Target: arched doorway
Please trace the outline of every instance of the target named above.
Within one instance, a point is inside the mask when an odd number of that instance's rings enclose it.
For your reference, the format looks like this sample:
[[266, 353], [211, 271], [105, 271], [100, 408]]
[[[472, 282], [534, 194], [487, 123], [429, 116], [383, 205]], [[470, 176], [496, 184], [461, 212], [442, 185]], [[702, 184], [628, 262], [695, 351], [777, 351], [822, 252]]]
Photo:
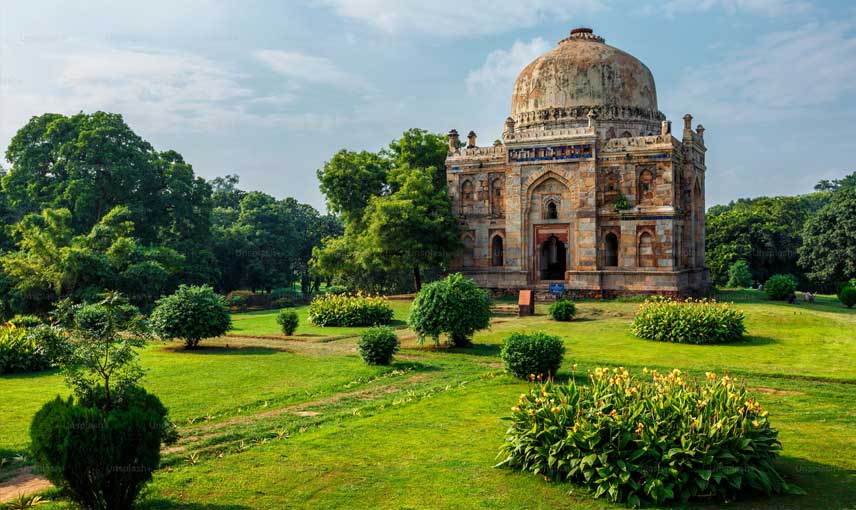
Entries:
[[618, 266], [618, 238], [614, 233], [610, 232], [606, 234], [604, 241], [605, 246], [604, 261], [604, 266], [609, 267], [614, 267]]
[[494, 236], [492, 241], [491, 260], [491, 266], [503, 266], [504, 251], [503, 248], [503, 238], [499, 235]]
[[564, 280], [566, 268], [566, 245], [553, 234], [543, 242], [540, 248], [540, 278], [543, 280]]

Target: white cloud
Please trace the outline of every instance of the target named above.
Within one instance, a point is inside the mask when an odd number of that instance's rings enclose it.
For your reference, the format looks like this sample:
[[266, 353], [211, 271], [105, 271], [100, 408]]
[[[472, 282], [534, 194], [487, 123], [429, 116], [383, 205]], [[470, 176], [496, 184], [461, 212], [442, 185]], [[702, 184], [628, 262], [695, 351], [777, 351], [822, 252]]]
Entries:
[[329, 129], [346, 121], [341, 116], [306, 112], [292, 113], [282, 110], [298, 99], [293, 92], [261, 96], [245, 84], [249, 77], [234, 71], [218, 62], [189, 53], [113, 49], [109, 50], [79, 50], [65, 54], [55, 54], [44, 59], [44, 68], [53, 70], [39, 84], [22, 72], [10, 72], [10, 76], [23, 76], [17, 80], [8, 80], [0, 84], [0, 141], [7, 142], [30, 117], [49, 112], [68, 114], [101, 110], [121, 113], [133, 128], [149, 134], [157, 132], [201, 132], [234, 129], [238, 126], [282, 127], [288, 129]]
[[467, 37], [495, 33], [532, 26], [541, 21], [567, 21], [603, 8], [605, 0], [532, 0], [525, 2], [517, 0], [471, 0], [463, 3], [458, 0], [438, 0], [419, 2], [396, 0], [317, 0], [316, 4], [330, 8], [339, 16], [360, 22], [390, 34], [405, 34], [410, 32], [449, 37]]
[[472, 94], [482, 91], [496, 91], [510, 97], [512, 86], [516, 78], [525, 66], [542, 54], [551, 49], [552, 45], [542, 38], [538, 37], [528, 42], [516, 41], [509, 50], [497, 50], [490, 53], [481, 67], [470, 72], [466, 79], [468, 91]]
[[651, 13], [663, 12], [672, 15], [683, 12], [706, 11], [714, 9], [721, 9], [729, 14], [746, 13], [767, 16], [778, 16], [803, 13], [811, 9], [812, 5], [808, 1], [802, 0], [668, 0], [657, 7], [652, 7], [648, 9]]
[[362, 79], [340, 69], [331, 61], [325, 58], [308, 55], [296, 52], [277, 50], [259, 50], [254, 52], [254, 56], [267, 65], [276, 73], [302, 81], [330, 85], [342, 88], [364, 87], [365, 83]]
[[777, 32], [763, 37], [755, 45], [727, 54], [721, 62], [689, 70], [675, 91], [670, 95], [665, 103], [684, 111], [693, 111], [701, 114], [698, 118], [711, 118], [727, 123], [742, 123], [771, 121], [790, 118], [816, 111], [856, 94], [856, 27], [854, 22], [835, 22], [820, 24], [810, 24], [793, 30]]

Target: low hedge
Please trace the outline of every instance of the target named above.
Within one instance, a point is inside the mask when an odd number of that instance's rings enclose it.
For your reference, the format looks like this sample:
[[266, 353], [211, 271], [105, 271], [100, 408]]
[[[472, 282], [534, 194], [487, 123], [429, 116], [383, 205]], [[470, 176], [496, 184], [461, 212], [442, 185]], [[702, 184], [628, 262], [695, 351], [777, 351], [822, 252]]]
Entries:
[[527, 333], [514, 332], [504, 342], [500, 355], [505, 364], [508, 371], [517, 377], [524, 378], [533, 375], [548, 377], [555, 376], [562, 362], [565, 350], [562, 340], [557, 336], [549, 335], [543, 332]]
[[389, 324], [393, 317], [393, 311], [387, 299], [380, 296], [365, 296], [361, 294], [327, 294], [316, 298], [309, 304], [308, 315], [309, 321], [315, 325], [325, 327], [337, 326], [358, 327], [381, 325]]
[[661, 297], [654, 297], [646, 300], [640, 307], [631, 325], [632, 333], [638, 337], [650, 340], [679, 343], [703, 344], [722, 343], [740, 340], [745, 332], [744, 314], [727, 304], [708, 299], [679, 301]]
[[789, 295], [795, 292], [798, 282], [792, 275], [786, 274], [777, 274], [770, 277], [764, 285], [764, 290], [771, 300], [783, 300], [787, 299]]
[[550, 316], [557, 321], [571, 321], [574, 317], [576, 313], [576, 308], [575, 303], [567, 299], [561, 299], [554, 302], [549, 309]]
[[295, 332], [299, 324], [299, 319], [296, 311], [284, 309], [277, 314], [276, 320], [284, 334], [290, 336]]
[[393, 358], [394, 354], [398, 351], [400, 344], [399, 340], [395, 332], [392, 328], [385, 326], [377, 326], [368, 329], [361, 334], [358, 343], [358, 351], [363, 360], [370, 365], [389, 365]]
[[856, 303], [856, 279], [855, 279], [848, 282], [842, 286], [837, 295], [838, 298], [843, 305], [848, 308], [852, 308]]
[[798, 493], [799, 489], [785, 482], [772, 465], [781, 448], [777, 431], [771, 427], [767, 413], [742, 384], [727, 376], [720, 378], [710, 372], [701, 383], [676, 369], [665, 376], [653, 371], [650, 380], [639, 380], [625, 369], [598, 369], [589, 375], [589, 385], [544, 383], [536, 385], [521, 396], [512, 410], [511, 424], [500, 452], [501, 465], [558, 480], [571, 480], [591, 490], [595, 496], [638, 506], [645, 502], [660, 504], [698, 499], [727, 501], [750, 494]]
[[64, 339], [62, 332], [56, 327], [44, 325], [29, 328], [19, 327], [9, 325], [0, 327], [0, 374], [23, 372], [32, 372], [45, 370], [54, 365], [63, 352], [62, 348]]

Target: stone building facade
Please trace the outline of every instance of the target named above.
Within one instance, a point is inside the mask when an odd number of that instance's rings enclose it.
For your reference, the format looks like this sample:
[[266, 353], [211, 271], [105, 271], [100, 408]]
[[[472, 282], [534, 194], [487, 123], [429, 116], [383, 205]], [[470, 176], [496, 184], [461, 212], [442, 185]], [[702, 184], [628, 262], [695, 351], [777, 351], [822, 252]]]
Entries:
[[568, 295], [602, 297], [631, 294], [693, 295], [707, 293], [710, 283], [704, 257], [705, 163], [704, 127], [692, 128], [692, 116], [684, 116], [682, 132], [673, 134], [671, 123], [658, 109], [654, 79], [649, 69], [634, 57], [607, 44], [589, 29], [576, 29], [556, 47], [528, 65], [517, 78], [512, 97], [511, 116], [506, 119], [501, 142], [487, 147], [477, 146], [475, 133], [470, 132], [465, 143], [454, 129], [449, 134], [449, 151], [445, 166], [454, 215], [459, 217], [464, 253], [455, 261], [453, 270], [460, 271], [484, 287], [502, 291], [533, 287], [545, 293], [551, 283], [563, 283]]

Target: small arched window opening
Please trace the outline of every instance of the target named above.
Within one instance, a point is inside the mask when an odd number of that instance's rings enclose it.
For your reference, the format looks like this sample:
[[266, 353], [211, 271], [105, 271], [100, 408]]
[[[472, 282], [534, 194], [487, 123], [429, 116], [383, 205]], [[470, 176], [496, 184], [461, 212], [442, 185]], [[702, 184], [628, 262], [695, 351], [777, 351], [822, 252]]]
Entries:
[[638, 180], [638, 197], [639, 203], [649, 203], [653, 201], [654, 195], [654, 177], [652, 172], [646, 169], [640, 172]]
[[491, 183], [491, 193], [490, 197], [491, 213], [495, 216], [500, 217], [504, 215], [504, 179], [500, 177], [492, 180]]
[[547, 204], [546, 217], [548, 219], [557, 219], [558, 217], [558, 211], [557, 206], [554, 201], [553, 203], [552, 201]]
[[639, 236], [638, 249], [638, 265], [641, 267], [656, 267], [656, 259], [654, 251], [654, 243], [653, 236], [648, 232], [644, 232]]
[[621, 136], [623, 138], [628, 138], [634, 136], [628, 131], [624, 131]]
[[504, 255], [503, 238], [499, 235], [495, 235], [492, 241], [491, 258], [491, 266], [503, 266], [504, 262]]
[[467, 202], [472, 201], [474, 197], [473, 190], [473, 185], [471, 181], [467, 180], [462, 183], [461, 189], [461, 193], [462, 201]]
[[471, 235], [464, 235], [462, 238], [463, 249], [462, 260], [462, 265], [465, 267], [469, 267], [473, 265], [475, 252], [474, 245], [474, 241]]
[[618, 251], [619, 243], [618, 238], [614, 233], [610, 232], [605, 235], [605, 248], [604, 265], [607, 267], [618, 267]]

